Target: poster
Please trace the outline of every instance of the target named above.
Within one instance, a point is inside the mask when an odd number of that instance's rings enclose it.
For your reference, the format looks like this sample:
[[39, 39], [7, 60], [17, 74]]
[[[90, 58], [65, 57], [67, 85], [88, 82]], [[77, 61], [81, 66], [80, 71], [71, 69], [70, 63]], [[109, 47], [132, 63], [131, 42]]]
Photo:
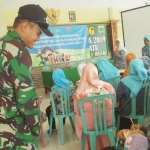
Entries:
[[88, 30], [89, 41], [90, 55], [91, 58], [100, 56], [104, 56], [108, 55], [106, 56], [110, 55], [110, 53], [108, 49], [109, 49], [108, 46], [107, 36], [106, 25], [102, 24], [91, 24], [87, 26]]
[[85, 25], [78, 25], [74, 26], [53, 26], [49, 27], [49, 29], [53, 34], [55, 36], [51, 37], [47, 37], [46, 35], [42, 34], [40, 40], [35, 43], [34, 48], [30, 49], [28, 48], [29, 53], [30, 53], [32, 60], [33, 63], [32, 64], [33, 67], [39, 66], [47, 64], [55, 64], [63, 62], [72, 61], [76, 61], [80, 60], [89, 59], [90, 57], [89, 41], [88, 40], [87, 26]]

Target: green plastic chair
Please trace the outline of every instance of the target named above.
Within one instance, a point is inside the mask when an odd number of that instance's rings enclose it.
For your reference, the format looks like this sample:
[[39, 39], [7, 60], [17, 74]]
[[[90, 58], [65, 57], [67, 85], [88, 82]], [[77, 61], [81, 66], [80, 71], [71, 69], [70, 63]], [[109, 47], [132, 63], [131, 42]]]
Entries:
[[[96, 150], [96, 136], [107, 134], [110, 140], [111, 146], [115, 146], [115, 135], [114, 137], [115, 123], [114, 111], [115, 105], [115, 99], [116, 99], [114, 94], [103, 94], [105, 95], [92, 96], [81, 99], [78, 101], [78, 105], [80, 112], [82, 120], [83, 125], [82, 136], [82, 150], [84, 150], [85, 142], [85, 136], [88, 135], [89, 135], [90, 139], [90, 142], [91, 150]], [[90, 101], [92, 105], [92, 111], [94, 119], [94, 122], [95, 130], [89, 130], [87, 129], [86, 120], [83, 107], [83, 103], [89, 101]], [[107, 127], [106, 116], [106, 103], [105, 105], [106, 98], [111, 98], [112, 100], [112, 125], [111, 127]], [[98, 110], [98, 116], [96, 115], [96, 111], [95, 106], [97, 106]], [[97, 105], [94, 104], [97, 103]], [[102, 115], [103, 113], [103, 117]]]
[[149, 83], [144, 83], [141, 88], [141, 91], [143, 88], [144, 92], [144, 96], [143, 98], [144, 104], [143, 102], [144, 108], [144, 114], [142, 115], [137, 115], [136, 112], [136, 96], [131, 98], [131, 107], [132, 105], [131, 110], [131, 114], [127, 116], [125, 116], [118, 114], [117, 121], [117, 131], [119, 131], [120, 123], [120, 117], [129, 118], [136, 119], [138, 120], [138, 124], [143, 125], [144, 125], [144, 119], [149, 116], [150, 116], [150, 83], [148, 82]]
[[[52, 106], [52, 112], [50, 116], [50, 136], [52, 133], [52, 126], [53, 118], [58, 118], [59, 125], [60, 129], [61, 141], [62, 146], [64, 143], [64, 131], [63, 122], [63, 118], [68, 117], [69, 117], [70, 122], [73, 129], [74, 130], [75, 130], [74, 121], [74, 117], [75, 115], [73, 105], [73, 99], [71, 98], [73, 95], [76, 89], [75, 87], [69, 87], [67, 88], [62, 88], [58, 90], [54, 90], [50, 92], [50, 99]], [[55, 94], [59, 94], [60, 96], [60, 100], [61, 100], [60, 102], [59, 109], [61, 109], [61, 112], [58, 112], [56, 107], [58, 107], [55, 104], [55, 98], [54, 100]]]
[[111, 84], [114, 88], [116, 90], [117, 89], [120, 82], [121, 75], [120, 77], [120, 75], [115, 77], [114, 77], [107, 80], [105, 81]]

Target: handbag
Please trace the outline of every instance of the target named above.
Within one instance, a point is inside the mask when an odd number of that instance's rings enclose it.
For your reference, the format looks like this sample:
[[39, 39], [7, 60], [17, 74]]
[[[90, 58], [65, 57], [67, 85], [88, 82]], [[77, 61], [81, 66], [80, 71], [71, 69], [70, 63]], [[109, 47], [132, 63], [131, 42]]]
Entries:
[[115, 111], [120, 112], [124, 107], [131, 99], [130, 96], [127, 100], [127, 101], [124, 102], [122, 106], [119, 106], [120, 102], [115, 108]]

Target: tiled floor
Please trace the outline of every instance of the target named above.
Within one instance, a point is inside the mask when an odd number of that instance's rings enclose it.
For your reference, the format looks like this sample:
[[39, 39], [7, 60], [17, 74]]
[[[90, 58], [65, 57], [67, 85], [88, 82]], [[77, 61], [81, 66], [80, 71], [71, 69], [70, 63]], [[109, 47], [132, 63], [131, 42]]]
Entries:
[[[40, 150], [81, 150], [81, 143], [77, 138], [76, 134], [72, 129], [68, 117], [66, 120], [66, 124], [64, 126], [65, 140], [65, 144], [63, 145], [61, 145], [60, 141], [60, 137], [59, 126], [57, 121], [56, 119], [56, 123], [58, 134], [56, 135], [52, 135], [51, 137], [47, 134], [48, 126], [48, 122], [46, 121], [43, 125], [45, 137], [46, 145], [47, 146], [43, 148], [40, 137], [41, 136], [37, 137], [37, 140], [39, 147]], [[48, 106], [49, 106], [50, 101], [49, 98], [49, 93], [47, 94], [45, 94], [44, 89], [37, 89], [37, 94], [42, 96], [43, 101], [42, 102], [40, 106], [41, 109], [44, 113], [46, 108]], [[150, 122], [150, 117], [149, 117], [145, 119], [145, 124], [149, 124], [147, 123]], [[115, 134], [115, 131], [114, 132]]]
[[[57, 135], [53, 135], [50, 137], [47, 133], [48, 128], [48, 124], [47, 120], [44, 124], [43, 122], [44, 134], [44, 135], [46, 143], [46, 147], [43, 148], [41, 141], [41, 140], [40, 136], [36, 138], [38, 143], [39, 147], [40, 150], [80, 150], [81, 148], [81, 143], [77, 138], [76, 133], [72, 130], [71, 125], [68, 118], [66, 120], [66, 124], [64, 126], [65, 140], [65, 144], [63, 145], [61, 145], [60, 141], [60, 137], [59, 126], [57, 121], [56, 119], [56, 124], [58, 133]], [[37, 94], [42, 96], [43, 101], [42, 102], [40, 106], [41, 109], [44, 113], [47, 106], [48, 106], [50, 102], [49, 99], [49, 93], [47, 94], [44, 93], [44, 89], [37, 89]]]

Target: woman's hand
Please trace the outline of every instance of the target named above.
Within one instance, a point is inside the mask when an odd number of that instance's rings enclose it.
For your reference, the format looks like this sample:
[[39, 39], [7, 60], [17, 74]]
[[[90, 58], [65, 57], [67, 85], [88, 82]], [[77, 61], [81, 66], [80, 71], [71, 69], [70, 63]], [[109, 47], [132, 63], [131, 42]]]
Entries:
[[120, 50], [118, 49], [120, 48], [116, 47], [114, 52], [118, 52]]
[[87, 97], [88, 94], [84, 93], [83, 93], [79, 94], [80, 99], [81, 98], [83, 98]]

